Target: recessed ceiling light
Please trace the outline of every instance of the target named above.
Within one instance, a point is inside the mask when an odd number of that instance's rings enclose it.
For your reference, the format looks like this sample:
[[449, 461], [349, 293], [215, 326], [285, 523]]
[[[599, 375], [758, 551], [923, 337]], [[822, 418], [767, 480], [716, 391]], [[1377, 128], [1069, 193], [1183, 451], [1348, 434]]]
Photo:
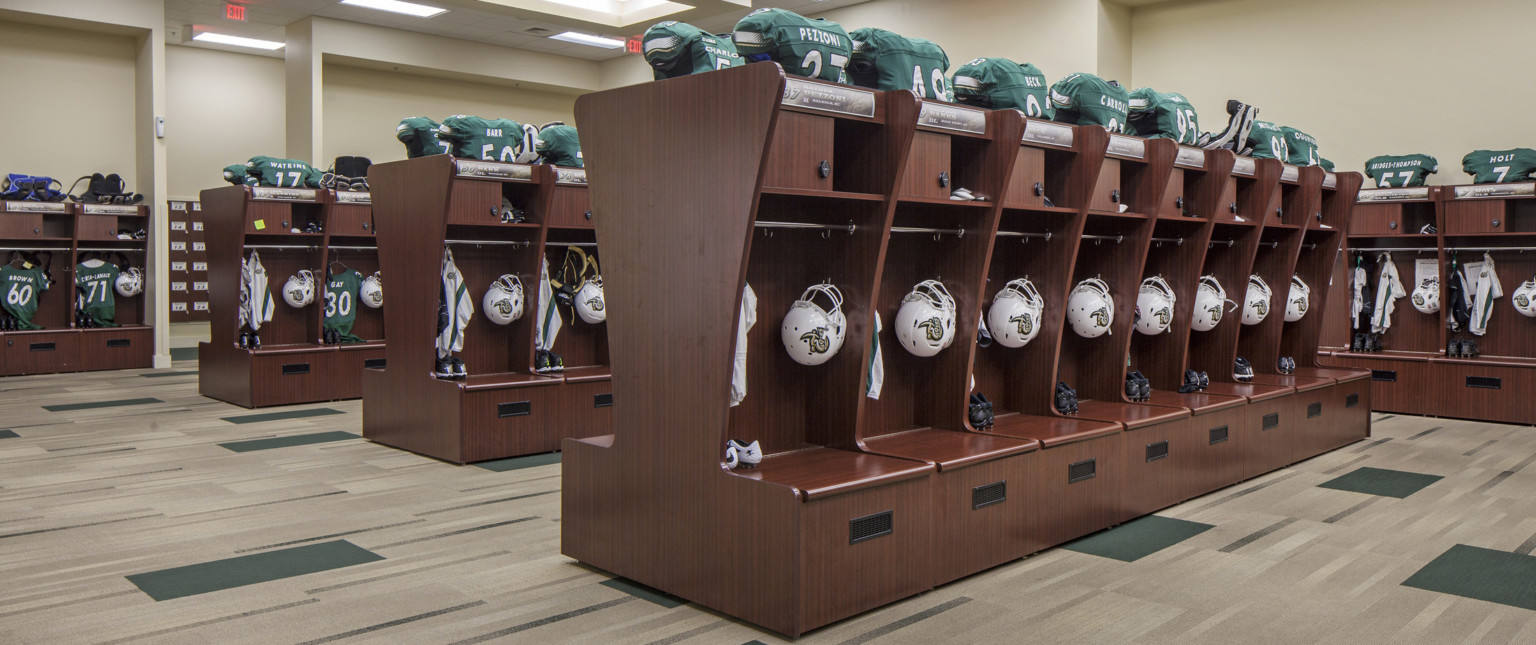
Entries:
[[192, 39], [196, 41], [267, 50], [274, 50], [283, 48], [286, 44], [282, 42], [255, 39], [210, 32], [202, 32], [196, 34]]
[[552, 39], [608, 49], [618, 49], [624, 46], [624, 40], [570, 31], [548, 37]]
[[424, 18], [431, 17], [448, 11], [448, 9], [395, 0], [341, 0], [341, 4], [354, 6], [414, 16]]

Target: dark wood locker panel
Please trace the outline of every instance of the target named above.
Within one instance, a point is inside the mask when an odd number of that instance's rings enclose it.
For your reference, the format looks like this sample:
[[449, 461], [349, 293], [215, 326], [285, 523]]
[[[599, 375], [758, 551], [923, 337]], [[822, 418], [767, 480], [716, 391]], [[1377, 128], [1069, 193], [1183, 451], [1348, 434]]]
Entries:
[[833, 174], [839, 169], [833, 168], [834, 119], [826, 116], [789, 111], [780, 112], [769, 149], [769, 158], [766, 162], [762, 182], [763, 187], [820, 190], [833, 190]]
[[82, 341], [80, 350], [84, 360], [94, 363], [92, 369], [124, 369], [149, 367], [153, 360], [153, 329], [145, 327], [121, 329], [89, 329], [80, 331]]

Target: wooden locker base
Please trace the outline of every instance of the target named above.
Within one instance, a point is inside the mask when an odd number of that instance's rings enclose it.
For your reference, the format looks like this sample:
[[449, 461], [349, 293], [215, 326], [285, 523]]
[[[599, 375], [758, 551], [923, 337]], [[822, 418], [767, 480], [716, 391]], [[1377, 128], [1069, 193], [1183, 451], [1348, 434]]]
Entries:
[[[334, 346], [302, 345], [269, 346], [256, 350], [245, 350], [205, 341], [199, 344], [199, 392], [205, 396], [248, 408], [253, 408], [329, 401], [355, 397], [345, 396], [344, 387], [347, 377], [342, 376], [344, 359], [341, 350]], [[365, 354], [367, 350], [348, 353], [348, 358]]]

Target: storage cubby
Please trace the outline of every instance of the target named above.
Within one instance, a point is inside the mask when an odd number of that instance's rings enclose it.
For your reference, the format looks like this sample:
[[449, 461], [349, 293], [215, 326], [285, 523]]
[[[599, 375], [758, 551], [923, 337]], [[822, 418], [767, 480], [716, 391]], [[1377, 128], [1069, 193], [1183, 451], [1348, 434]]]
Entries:
[[[1316, 234], [1303, 227], [1199, 212], [1243, 192], [1251, 214], [1282, 202], [1279, 162], [1253, 164], [1241, 180], [1226, 176], [1237, 161], [1226, 151], [1183, 155], [1170, 143], [1111, 138], [1102, 128], [1036, 122], [1008, 109], [984, 114], [984, 128], [971, 107], [932, 105], [904, 91], [879, 93], [787, 77], [776, 65], [756, 64], [585, 95], [578, 102], [598, 244], [603, 251], [614, 389], [612, 434], [564, 441], [561, 553], [594, 566], [792, 636], [1292, 462], [1324, 442], [1297, 443], [1298, 387], [1231, 383], [1241, 324], [1228, 319], [1214, 331], [1140, 343], [1131, 333], [1139, 281], [1150, 274], [1174, 275], [1191, 307], [1194, 279], [1216, 272], [1239, 298], [1264, 240], [1274, 244], [1260, 265], [1289, 279], [1304, 242], [1323, 245], [1343, 235], [1320, 224], [1349, 220], [1315, 192], [1327, 177], [1301, 169], [1290, 202], [1324, 211]], [[822, 365], [804, 366], [787, 356], [780, 338], [783, 315], [808, 285], [831, 281], [842, 293], [848, 333], [840, 352]], [[907, 353], [893, 329], [902, 298], [925, 279], [940, 280], [958, 303], [955, 341], [930, 358]], [[1007, 281], [1027, 276], [1046, 301], [1037, 336], [1021, 348], [976, 344], [978, 320]], [[1122, 377], [1128, 360], [1155, 364], [1160, 381], [1183, 377], [1177, 366], [1210, 362], [1214, 390], [1148, 404], [1125, 400]], [[1066, 303], [1073, 284], [1096, 275], [1109, 284], [1118, 309], [1111, 334], [1087, 340], [1067, 331]], [[745, 286], [756, 294], [756, 323], [747, 334], [746, 398], [731, 408], [730, 382]], [[729, 468], [722, 457], [725, 439], [759, 442], [766, 456], [754, 467]], [[1332, 416], [1325, 406], [1320, 414], [1337, 438], [1368, 434], [1369, 416]], [[1061, 414], [1052, 405], [1056, 380], [1068, 380], [1079, 392], [1079, 414]], [[867, 397], [876, 319], [885, 378], [879, 400]], [[991, 427], [967, 419], [967, 398], [974, 390], [994, 402]], [[1333, 179], [1337, 207], [1352, 208], [1359, 175]], [[1125, 212], [1094, 205], [1099, 193], [1109, 186], [1129, 203]], [[1318, 401], [1343, 401], [1333, 376], [1319, 375]], [[961, 203], [943, 196], [958, 183], [993, 200]], [[687, 152], [701, 148], [735, 151], [728, 162]], [[867, 152], [857, 178], [844, 160], [855, 150]], [[1316, 344], [1315, 327], [1297, 327], [1300, 345]], [[657, 155], [677, 161], [663, 168], [646, 161]]]
[[1419, 235], [1426, 225], [1434, 225], [1437, 230], [1445, 228], [1439, 221], [1440, 187], [1421, 187], [1366, 189], [1360, 191], [1359, 203], [1355, 207], [1348, 231], [1350, 236], [1388, 236]]
[[[1448, 235], [1488, 235], [1521, 234], [1536, 235], [1536, 200], [1527, 192], [1523, 194], [1515, 192], [1517, 187], [1530, 188], [1532, 184], [1464, 186], [1452, 188], [1453, 194], [1445, 201], [1444, 232]], [[1504, 198], [1499, 196], [1516, 194], [1521, 196]]]

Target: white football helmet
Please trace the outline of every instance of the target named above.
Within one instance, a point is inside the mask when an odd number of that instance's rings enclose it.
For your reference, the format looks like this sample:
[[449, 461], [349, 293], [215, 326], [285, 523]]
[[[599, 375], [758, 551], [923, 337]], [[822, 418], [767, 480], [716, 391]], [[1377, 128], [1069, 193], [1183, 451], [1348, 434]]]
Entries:
[[935, 280], [926, 280], [915, 285], [910, 293], [904, 297], [895, 319], [895, 332], [902, 346], [915, 356], [930, 357], [952, 344], [955, 334], [956, 313], [954, 300], [942, 284]]
[[1026, 278], [1010, 280], [995, 296], [988, 313], [987, 321], [989, 330], [995, 340], [1006, 348], [1021, 348], [1038, 335], [1043, 321], [1044, 301], [1032, 283]]
[[283, 298], [291, 307], [302, 308], [314, 302], [315, 294], [315, 280], [313, 272], [307, 269], [298, 271], [287, 280], [283, 288]]
[[1527, 317], [1536, 317], [1536, 277], [1522, 283], [1512, 294], [1511, 301], [1517, 312]]
[[1435, 314], [1440, 310], [1439, 285], [1438, 277], [1429, 277], [1420, 283], [1412, 292], [1410, 299], [1415, 309], [1424, 314]]
[[[781, 341], [792, 359], [804, 365], [821, 365], [837, 354], [846, 338], [846, 319], [841, 308], [843, 301], [842, 294], [833, 284], [821, 283], [807, 288], [785, 316], [781, 328]], [[824, 307], [814, 301], [819, 295], [831, 308]]]
[[1108, 284], [1096, 277], [1083, 280], [1073, 288], [1067, 303], [1067, 315], [1068, 321], [1075, 333], [1084, 338], [1094, 338], [1110, 333], [1114, 318], [1114, 304]]
[[382, 280], [380, 272], [375, 271], [371, 276], [364, 279], [361, 286], [359, 295], [360, 299], [365, 306], [376, 309], [382, 307], [383, 301]]
[[584, 321], [590, 324], [598, 324], [606, 321], [606, 311], [604, 299], [604, 291], [601, 276], [594, 276], [586, 281], [578, 291], [575, 297], [575, 310], [579, 317]]
[[1250, 276], [1241, 320], [1243, 325], [1256, 325], [1264, 320], [1269, 312], [1272, 295], [1272, 291], [1260, 276], [1254, 274]]
[[492, 284], [482, 299], [482, 310], [490, 321], [498, 325], [506, 325], [519, 319], [523, 315], [525, 296], [524, 288], [519, 278], [512, 274], [503, 274]]
[[1152, 276], [1144, 280], [1139, 289], [1134, 326], [1137, 331], [1146, 335], [1158, 335], [1170, 329], [1175, 313], [1176, 296], [1171, 286], [1160, 276]]
[[1193, 315], [1192, 328], [1197, 331], [1208, 331], [1214, 328], [1221, 320], [1224, 314], [1231, 311], [1228, 305], [1236, 305], [1226, 298], [1226, 294], [1220, 282], [1212, 275], [1207, 275], [1200, 278], [1197, 289], [1195, 305]]
[[143, 276], [141, 270], [137, 267], [130, 267], [125, 271], [121, 272], [115, 282], [115, 289], [119, 295], [126, 297], [132, 297], [137, 295], [143, 291]]
[[1310, 288], [1298, 275], [1293, 275], [1288, 296], [1284, 318], [1285, 322], [1295, 322], [1301, 320], [1309, 310], [1310, 302]]

